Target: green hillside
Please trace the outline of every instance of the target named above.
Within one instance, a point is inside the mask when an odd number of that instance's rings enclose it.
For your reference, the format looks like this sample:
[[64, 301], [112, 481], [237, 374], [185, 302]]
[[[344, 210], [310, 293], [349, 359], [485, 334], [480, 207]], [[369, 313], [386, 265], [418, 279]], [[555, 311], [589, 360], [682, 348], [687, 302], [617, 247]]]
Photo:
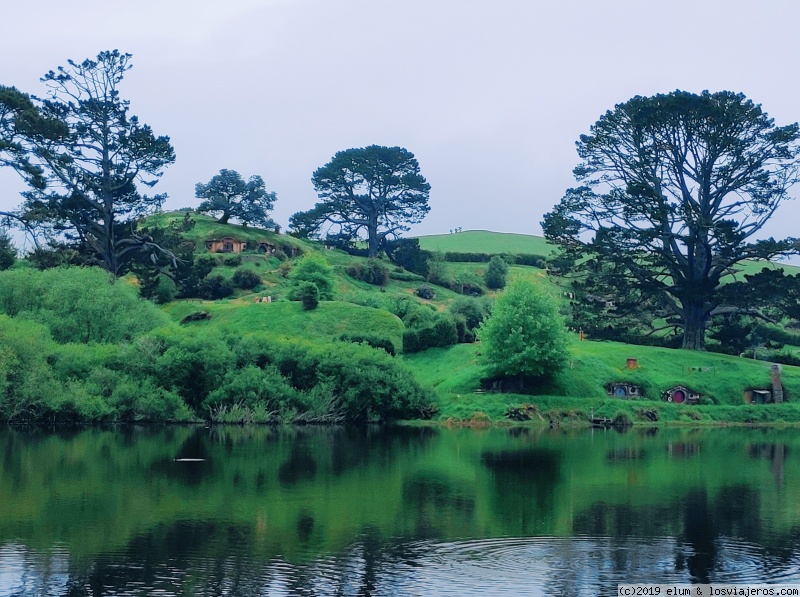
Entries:
[[545, 256], [550, 254], [552, 247], [543, 237], [512, 233], [504, 233], [479, 230], [470, 230], [452, 234], [427, 235], [418, 237], [420, 242], [420, 247], [425, 250], [447, 252], [464, 252], [498, 254], [508, 253], [521, 254], [529, 254]]
[[186, 324], [196, 327], [243, 335], [252, 332], [266, 332], [277, 337], [329, 340], [334, 340], [343, 335], [358, 335], [366, 333], [391, 339], [398, 353], [402, 350], [402, 340], [403, 324], [397, 317], [386, 311], [344, 302], [321, 302], [317, 309], [303, 312], [300, 302], [247, 303], [242, 301], [199, 301], [177, 301], [164, 307], [165, 312], [178, 322], [190, 314], [201, 312], [207, 313], [210, 318]]
[[[743, 392], [747, 388], [770, 388], [770, 363], [712, 353], [631, 345], [596, 341], [573, 342], [570, 348], [571, 358], [569, 365], [548, 385], [533, 389], [535, 396], [481, 392], [480, 344], [458, 345], [403, 357], [421, 381], [437, 389], [441, 418], [468, 419], [480, 412], [496, 420], [504, 419], [509, 406], [526, 403], [539, 405], [543, 413], [551, 412], [586, 420], [591, 409], [600, 416], [613, 417], [618, 411], [627, 412], [634, 422], [640, 409], [656, 409], [664, 421], [709, 422], [745, 420], [768, 421], [782, 417], [800, 423], [800, 367], [782, 366], [782, 378], [787, 403], [783, 405], [744, 406]], [[675, 405], [664, 402], [660, 393], [678, 384], [701, 394], [700, 406]], [[627, 400], [607, 397], [604, 385], [614, 382], [631, 382], [643, 387], [644, 398]], [[638, 369], [626, 369], [627, 357], [637, 358]]]
[[[181, 232], [182, 237], [189, 241], [195, 242], [197, 251], [206, 251], [204, 242], [229, 236], [237, 240], [254, 242], [265, 241], [273, 243], [277, 246], [288, 245], [303, 251], [310, 249], [309, 243], [284, 234], [278, 234], [274, 232], [253, 227], [234, 224], [219, 224], [215, 218], [191, 211], [190, 216], [195, 225], [189, 230]], [[156, 225], [164, 227], [181, 222], [185, 218], [186, 211], [176, 211], [156, 214], [147, 217], [145, 225]]]

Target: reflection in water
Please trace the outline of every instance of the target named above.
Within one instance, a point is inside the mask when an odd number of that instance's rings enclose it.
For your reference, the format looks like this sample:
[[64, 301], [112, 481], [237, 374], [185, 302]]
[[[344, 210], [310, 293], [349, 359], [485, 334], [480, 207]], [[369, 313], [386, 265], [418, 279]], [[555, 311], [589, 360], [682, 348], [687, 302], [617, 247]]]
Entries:
[[[29, 595], [299, 595], [542, 594], [613, 594], [618, 582], [800, 582], [800, 463], [794, 459], [800, 440], [792, 431], [730, 430], [690, 430], [569, 432], [556, 430], [306, 429], [217, 427], [82, 432], [0, 431], [0, 594]], [[204, 462], [176, 462], [175, 458], [203, 458]]]

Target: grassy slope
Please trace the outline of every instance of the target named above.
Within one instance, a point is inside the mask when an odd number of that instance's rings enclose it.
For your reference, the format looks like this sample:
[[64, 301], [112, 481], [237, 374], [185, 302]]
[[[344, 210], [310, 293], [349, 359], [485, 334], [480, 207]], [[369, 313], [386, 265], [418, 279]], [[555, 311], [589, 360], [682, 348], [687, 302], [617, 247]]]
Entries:
[[[258, 228], [233, 224], [218, 224], [215, 218], [202, 214], [192, 213], [190, 217], [196, 224], [191, 230], [181, 233], [185, 239], [198, 243], [197, 250], [205, 251], [204, 241], [218, 239], [228, 235], [240, 241], [260, 241], [264, 240], [278, 244], [285, 243], [298, 248], [303, 252], [310, 248], [310, 244], [293, 237], [268, 231]], [[179, 222], [183, 220], [185, 212], [180, 211], [176, 212], [167, 212], [149, 216], [146, 220], [148, 224], [156, 224], [162, 226], [167, 226], [174, 222]]]
[[[438, 349], [403, 357], [421, 381], [435, 387], [439, 396], [442, 418], [468, 418], [479, 411], [496, 420], [502, 419], [507, 406], [524, 403], [537, 403], [544, 410], [579, 409], [583, 420], [592, 407], [602, 416], [613, 416], [618, 410], [634, 412], [639, 408], [658, 408], [664, 420], [683, 420], [690, 411], [698, 411], [703, 419], [718, 419], [720, 415], [731, 416], [728, 407], [743, 405], [743, 390], [750, 387], [770, 387], [770, 364], [763, 362], [717, 354], [629, 345], [616, 343], [584, 341], [572, 343], [570, 364], [550, 385], [537, 389], [541, 396], [523, 396], [508, 394], [476, 393], [480, 382], [479, 345], [459, 345], [446, 349]], [[782, 377], [788, 404], [781, 408], [797, 411], [789, 416], [800, 421], [800, 368], [784, 366]], [[702, 407], [666, 404], [660, 398], [660, 393], [675, 385], [684, 385], [703, 394]], [[640, 384], [644, 388], [645, 400], [623, 400], [608, 398], [605, 393], [604, 384], [618, 381], [628, 381]], [[634, 371], [624, 368], [628, 356], [636, 357], [640, 367]], [[754, 407], [759, 412], [776, 412], [776, 406]], [[706, 372], [693, 371], [689, 368], [711, 368]]]
[[191, 313], [205, 311], [211, 315], [210, 319], [186, 324], [197, 327], [225, 332], [237, 332], [242, 334], [254, 331], [265, 331], [277, 337], [296, 337], [329, 340], [337, 339], [341, 334], [367, 334], [388, 337], [399, 351], [402, 346], [403, 323], [396, 317], [385, 311], [343, 302], [321, 302], [317, 309], [303, 312], [300, 302], [249, 303], [241, 301], [216, 302], [212, 301], [180, 301], [168, 305], [163, 308], [174, 320], [179, 321]]
[[507, 253], [524, 254], [532, 254], [546, 256], [551, 252], [552, 246], [542, 237], [520, 234], [495, 232], [479, 230], [471, 230], [453, 234], [429, 235], [419, 237], [421, 249], [448, 252], [473, 252], [495, 254]]

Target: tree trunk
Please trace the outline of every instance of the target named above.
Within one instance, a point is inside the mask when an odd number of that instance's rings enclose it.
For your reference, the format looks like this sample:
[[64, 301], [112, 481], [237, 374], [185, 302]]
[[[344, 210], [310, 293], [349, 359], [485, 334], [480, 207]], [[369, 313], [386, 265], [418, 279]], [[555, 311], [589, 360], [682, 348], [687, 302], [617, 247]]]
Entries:
[[692, 350], [705, 350], [705, 330], [708, 318], [708, 312], [702, 304], [688, 303], [683, 303], [684, 317], [684, 330], [682, 348]]
[[379, 248], [379, 240], [377, 230], [377, 217], [373, 218], [371, 216], [368, 226], [368, 257], [372, 258], [377, 257]]
[[222, 216], [217, 220], [217, 223], [223, 224], [227, 224], [231, 214], [228, 212], [223, 212]]

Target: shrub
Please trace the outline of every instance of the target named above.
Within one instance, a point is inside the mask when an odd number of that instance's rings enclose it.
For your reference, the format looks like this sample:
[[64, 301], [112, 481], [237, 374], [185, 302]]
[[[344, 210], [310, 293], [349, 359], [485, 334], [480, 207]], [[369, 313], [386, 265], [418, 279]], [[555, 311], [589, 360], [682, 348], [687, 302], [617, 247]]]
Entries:
[[408, 353], [419, 352], [430, 348], [451, 346], [458, 343], [459, 338], [457, 326], [453, 318], [447, 315], [439, 315], [434, 318], [432, 323], [423, 327], [407, 329], [403, 335], [403, 349], [404, 353]]
[[455, 316], [463, 316], [467, 329], [474, 330], [480, 325], [489, 314], [491, 310], [491, 301], [487, 299], [472, 298], [464, 297], [457, 297], [448, 307], [449, 312]]
[[239, 267], [242, 263], [242, 258], [240, 254], [233, 254], [235, 255], [226, 256], [223, 260], [224, 265], [234, 267]]
[[419, 297], [423, 299], [430, 300], [434, 299], [436, 295], [434, 290], [430, 286], [424, 285], [416, 288], [414, 292]]
[[494, 290], [505, 288], [508, 269], [508, 264], [500, 257], [495, 255], [490, 260], [484, 276], [484, 281], [487, 287]]
[[317, 287], [320, 300], [332, 300], [334, 292], [334, 271], [321, 254], [314, 252], [310, 252], [300, 259], [289, 274], [289, 278], [295, 283], [295, 290], [301, 282], [311, 282]]
[[219, 274], [206, 276], [200, 283], [198, 287], [198, 292], [201, 297], [210, 300], [216, 300], [228, 297], [233, 294], [234, 290], [232, 283]]
[[256, 272], [246, 269], [237, 269], [234, 273], [232, 277], [233, 284], [242, 289], [248, 290], [252, 290], [261, 283], [261, 278]]
[[164, 274], [160, 274], [157, 279], [152, 295], [152, 300], [157, 304], [165, 304], [175, 299], [177, 292], [177, 286], [173, 280]]
[[454, 278], [442, 254], [440, 253], [432, 253], [427, 262], [428, 266], [427, 280], [431, 283], [448, 288], [451, 288], [454, 284]]
[[368, 260], [367, 263], [355, 263], [348, 266], [345, 272], [352, 278], [366, 282], [373, 285], [381, 286], [385, 285], [389, 277], [388, 267], [380, 261], [374, 258]]
[[297, 297], [302, 302], [303, 310], [314, 310], [319, 304], [320, 293], [318, 288], [313, 282], [300, 282], [296, 289]]

